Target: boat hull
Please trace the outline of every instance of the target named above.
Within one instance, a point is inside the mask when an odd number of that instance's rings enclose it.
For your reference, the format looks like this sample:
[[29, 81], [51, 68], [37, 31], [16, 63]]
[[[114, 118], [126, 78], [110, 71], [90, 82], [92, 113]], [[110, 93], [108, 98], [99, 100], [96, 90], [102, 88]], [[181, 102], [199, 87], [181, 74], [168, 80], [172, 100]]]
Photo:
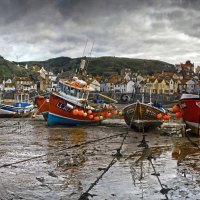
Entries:
[[92, 124], [97, 123], [97, 122], [93, 120], [94, 121], [90, 120], [81, 120], [70, 117], [66, 117], [67, 115], [68, 114], [64, 114], [66, 115], [65, 117], [63, 116], [57, 115], [52, 113], [48, 113], [48, 117], [47, 122], [49, 126], [56, 125], [65, 125], [72, 126], [81, 125]]
[[89, 114], [86, 115], [88, 116], [83, 116], [83, 114], [76, 114], [76, 116], [73, 112], [73, 109], [77, 108], [77, 109], [81, 110], [85, 113], [88, 113], [89, 109], [87, 109], [79, 105], [79, 106], [72, 102], [70, 102], [66, 99], [63, 97], [56, 94], [50, 94], [49, 99], [49, 110], [48, 114], [47, 123], [49, 126], [56, 125], [64, 125], [73, 126], [78, 125], [91, 124], [98, 123], [103, 120], [103, 116], [102, 119], [95, 120], [95, 116], [99, 116], [102, 114], [99, 112], [92, 111], [93, 118], [91, 120]]
[[188, 127], [192, 130], [192, 132], [199, 135], [200, 133], [200, 99], [198, 95], [187, 94], [183, 94], [180, 99], [180, 103], [182, 114], [183, 119], [187, 126]]
[[35, 105], [36, 103], [38, 110], [37, 108], [36, 114], [42, 114], [44, 119], [45, 119], [46, 122], [48, 118], [49, 106], [49, 99], [44, 97], [45, 96], [39, 96], [35, 98]]
[[28, 103], [26, 107], [16, 107], [14, 103], [14, 105], [9, 105], [1, 104], [0, 107], [0, 117], [3, 118], [12, 118], [10, 117], [17, 118], [26, 117], [30, 117], [32, 116], [34, 112], [34, 108], [33, 105], [29, 104]]
[[16, 112], [11, 111], [3, 109], [0, 109], [0, 118], [11, 118], [15, 116], [16, 114]]
[[43, 117], [45, 120], [46, 121], [47, 121], [49, 112], [47, 110], [46, 112], [42, 112]]
[[131, 104], [124, 108], [123, 111], [124, 115], [124, 119], [127, 125], [133, 129], [140, 130], [138, 131], [146, 130], [162, 125], [163, 121], [163, 120], [157, 118], [157, 115], [161, 113], [165, 115], [164, 111], [157, 108], [151, 105], [138, 102], [135, 103]]

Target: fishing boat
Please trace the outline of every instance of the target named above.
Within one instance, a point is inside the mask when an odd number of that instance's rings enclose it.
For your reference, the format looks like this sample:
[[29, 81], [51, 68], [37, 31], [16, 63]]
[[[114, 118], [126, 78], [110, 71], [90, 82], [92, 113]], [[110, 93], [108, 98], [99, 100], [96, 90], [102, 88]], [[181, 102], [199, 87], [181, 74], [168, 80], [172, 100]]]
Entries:
[[15, 103], [11, 104], [12, 105], [2, 104], [1, 102], [0, 107], [0, 115], [1, 119], [3, 117], [30, 117], [34, 112], [34, 108], [33, 104], [29, 103], [29, 94], [22, 92], [16, 92], [14, 95]]
[[[49, 109], [47, 121], [48, 125], [53, 125], [57, 124], [66, 125], [80, 125], [98, 123], [107, 118], [110, 118], [112, 114], [117, 114], [116, 107], [111, 104], [104, 103], [98, 104], [88, 100], [89, 92], [94, 90], [83, 80], [78, 79], [77, 77], [73, 77], [72, 81], [60, 81], [61, 90], [58, 94], [56, 93], [51, 93], [49, 96]], [[109, 98], [112, 102], [114, 100]]]
[[[145, 131], [149, 129], [150, 128], [158, 127], [158, 126], [162, 125], [163, 121], [162, 116], [164, 116], [166, 113], [164, 109], [156, 107], [152, 104], [150, 104], [142, 103], [138, 101], [136, 102], [131, 104], [127, 106], [123, 109], [124, 119], [127, 125], [133, 129], [140, 131]], [[162, 117], [157, 117], [160, 115]]]
[[182, 117], [188, 128], [189, 127], [192, 131], [192, 132], [199, 135], [200, 133], [200, 96], [195, 94], [182, 94], [181, 98], [180, 99], [180, 104], [182, 115]]
[[34, 100], [38, 106], [38, 113], [42, 113], [47, 122], [48, 126], [57, 125], [69, 125], [67, 126], [99, 123], [107, 118], [109, 118], [113, 115], [117, 114], [116, 107], [112, 104], [117, 102], [115, 100], [101, 94], [98, 95], [102, 97], [108, 100], [107, 101], [97, 102], [88, 98], [90, 93], [95, 90], [88, 84], [87, 78], [86, 71], [84, 67], [86, 62], [82, 59], [79, 72], [75, 76], [70, 79], [66, 80], [59, 80], [60, 92], [53, 92], [48, 95], [48, 100], [43, 97], [38, 97]]
[[37, 111], [36, 111], [34, 116], [37, 114], [42, 114], [44, 119], [45, 119], [46, 122], [48, 118], [49, 108], [49, 98], [46, 94], [45, 96], [39, 95], [40, 96], [36, 96], [34, 102], [35, 105], [36, 103], [37, 107]]

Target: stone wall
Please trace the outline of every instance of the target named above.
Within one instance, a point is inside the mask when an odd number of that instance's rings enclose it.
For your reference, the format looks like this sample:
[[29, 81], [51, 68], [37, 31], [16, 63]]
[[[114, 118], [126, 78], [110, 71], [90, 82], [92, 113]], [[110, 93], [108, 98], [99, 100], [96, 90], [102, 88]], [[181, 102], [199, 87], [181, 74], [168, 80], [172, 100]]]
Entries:
[[[138, 99], [141, 103], [144, 95], [144, 103], [149, 103], [150, 101], [150, 95], [146, 93], [147, 94], [140, 94], [132, 95], [132, 93], [123, 94], [119, 93], [100, 93], [102, 94], [116, 100], [120, 103], [124, 103], [126, 104], [134, 102], [136, 102]], [[180, 99], [181, 95], [182, 94], [151, 94], [151, 102], [157, 101], [158, 102], [162, 104], [169, 104], [175, 102], [176, 102]], [[90, 94], [90, 99], [95, 99], [97, 94], [99, 93], [92, 93], [94, 94]], [[127, 101], [125, 100], [122, 99], [127, 99]]]

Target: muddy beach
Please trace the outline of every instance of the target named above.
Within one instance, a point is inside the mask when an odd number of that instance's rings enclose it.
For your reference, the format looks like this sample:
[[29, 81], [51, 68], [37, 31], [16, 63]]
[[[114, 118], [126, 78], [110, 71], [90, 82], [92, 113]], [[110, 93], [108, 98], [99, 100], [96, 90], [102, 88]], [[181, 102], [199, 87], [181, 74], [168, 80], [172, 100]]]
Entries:
[[122, 119], [113, 119], [105, 120], [100, 126], [90, 125], [91, 126], [67, 127], [58, 126], [52, 127], [48, 127], [40, 115], [35, 118], [23, 119], [0, 119], [0, 199], [5, 200], [9, 199], [42, 200], [84, 200], [88, 199], [103, 200], [162, 199], [200, 199], [200, 176], [199, 138], [191, 137], [189, 141], [187, 137], [181, 137], [180, 134], [161, 134], [161, 130], [156, 129], [144, 134], [132, 130], [127, 127]]

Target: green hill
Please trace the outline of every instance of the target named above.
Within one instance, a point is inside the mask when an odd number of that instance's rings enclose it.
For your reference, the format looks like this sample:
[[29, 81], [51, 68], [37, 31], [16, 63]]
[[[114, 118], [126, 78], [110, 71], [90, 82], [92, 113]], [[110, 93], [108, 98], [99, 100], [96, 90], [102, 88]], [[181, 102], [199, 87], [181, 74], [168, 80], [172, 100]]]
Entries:
[[[132, 59], [134, 58], [111, 57], [99, 57], [95, 58], [93, 57], [91, 58], [85, 58], [88, 62], [88, 66], [87, 67], [88, 73], [90, 73], [94, 75], [100, 75], [107, 76], [110, 74], [117, 72], [119, 73], [120, 71], [123, 67], [127, 68], [131, 68], [133, 72], [137, 72], [143, 74], [147, 74], [155, 72], [168, 71], [173, 71], [175, 70], [174, 65], [164, 62], [156, 60]], [[33, 65], [37, 65], [44, 66], [46, 70], [55, 72], [56, 73], [63, 71], [75, 70], [75, 69], [79, 68], [81, 58], [57, 57], [59, 58], [54, 58], [44, 61], [35, 61], [23, 62], [19, 63], [24, 65], [28, 64], [29, 67]]]
[[[133, 72], [137, 72], [143, 74], [151, 74], [155, 72], [168, 71], [175, 71], [174, 65], [164, 62], [156, 60], [132, 59], [134, 58], [111, 57], [90, 57], [88, 58], [83, 58], [87, 60], [87, 69], [88, 73], [94, 75], [98, 75], [106, 77], [113, 73], [120, 73], [121, 68], [131, 68]], [[3, 80], [3, 78], [11, 78], [15, 75], [20, 76], [25, 76], [32, 75], [35, 79], [37, 75], [30, 71], [32, 65], [37, 65], [44, 66], [47, 71], [52, 71], [56, 74], [62, 71], [74, 71], [79, 68], [80, 64], [81, 58], [76, 58], [62, 57], [54, 58], [44, 61], [38, 61], [18, 62], [20, 63], [10, 61], [5, 59], [0, 55], [0, 80]], [[28, 64], [29, 69], [28, 70], [18, 66], [17, 64], [24, 65]]]
[[5, 77], [5, 79], [12, 78], [16, 75], [17, 76], [31, 76], [35, 77], [35, 73], [34, 73], [29, 70], [23, 68], [17, 65], [17, 63], [13, 62], [10, 61], [5, 59], [1, 56], [0, 57], [0, 81], [2, 81]]

